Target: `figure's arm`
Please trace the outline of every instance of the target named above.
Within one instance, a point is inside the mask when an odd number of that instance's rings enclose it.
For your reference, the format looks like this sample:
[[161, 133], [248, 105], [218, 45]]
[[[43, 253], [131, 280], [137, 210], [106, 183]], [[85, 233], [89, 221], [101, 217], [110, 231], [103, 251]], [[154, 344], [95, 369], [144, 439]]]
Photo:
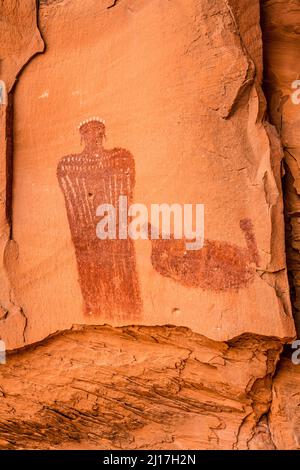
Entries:
[[112, 177], [113, 174], [118, 182], [118, 192], [121, 194], [127, 195], [130, 200], [132, 196], [135, 183], [135, 166], [134, 159], [131, 153], [124, 149], [120, 148], [116, 148], [111, 151], [109, 168], [107, 169]]

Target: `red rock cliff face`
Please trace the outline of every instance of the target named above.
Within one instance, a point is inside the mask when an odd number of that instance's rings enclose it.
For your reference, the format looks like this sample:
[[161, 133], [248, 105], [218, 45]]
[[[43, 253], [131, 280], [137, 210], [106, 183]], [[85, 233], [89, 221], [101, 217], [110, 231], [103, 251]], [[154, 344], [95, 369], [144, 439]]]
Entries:
[[[298, 447], [298, 398], [288, 399], [299, 373], [288, 352], [281, 358], [284, 346], [296, 337], [291, 301], [297, 314], [297, 142], [297, 106], [290, 104], [291, 85], [298, 73], [286, 65], [296, 58], [296, 22], [278, 3], [253, 1], [159, 0], [85, 0], [41, 1], [20, 3], [8, 1], [1, 4], [5, 18], [1, 48], [1, 202], [1, 293], [0, 336], [8, 350], [6, 364], [0, 365], [0, 448], [119, 449], [266, 449]], [[152, 204], [205, 204], [204, 247], [197, 251], [187, 250], [187, 239], [149, 240], [154, 220], [141, 225], [140, 239], [99, 240], [96, 236], [99, 204], [108, 203], [120, 209], [122, 195], [150, 210]], [[293, 284], [291, 297], [286, 266], [286, 250]], [[283, 160], [287, 163], [282, 191]], [[288, 57], [284, 54], [286, 43], [291, 44]], [[296, 15], [293, 1], [287, 7]], [[285, 225], [288, 241], [285, 248]]]

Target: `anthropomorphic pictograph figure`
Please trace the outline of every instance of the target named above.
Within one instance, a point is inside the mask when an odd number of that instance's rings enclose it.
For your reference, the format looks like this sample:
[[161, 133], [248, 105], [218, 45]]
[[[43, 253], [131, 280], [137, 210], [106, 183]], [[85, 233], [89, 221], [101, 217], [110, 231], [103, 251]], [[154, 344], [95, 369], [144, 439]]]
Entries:
[[84, 146], [84, 151], [80, 154], [66, 156], [60, 160], [57, 170], [57, 176], [65, 199], [72, 240], [75, 248], [81, 289], [84, 300], [86, 314], [92, 314], [129, 321], [139, 318], [141, 310], [141, 301], [136, 268], [135, 252], [132, 240], [128, 239], [121, 240], [113, 239], [100, 240], [96, 234], [96, 228], [100, 218], [96, 216], [97, 206], [104, 204], [112, 204], [118, 211], [119, 199], [121, 195], [127, 196], [128, 204], [132, 203], [135, 180], [135, 171], [134, 158], [127, 150], [119, 148], [108, 150], [104, 148], [103, 143], [105, 136], [105, 123], [97, 117], [81, 123], [79, 129]]

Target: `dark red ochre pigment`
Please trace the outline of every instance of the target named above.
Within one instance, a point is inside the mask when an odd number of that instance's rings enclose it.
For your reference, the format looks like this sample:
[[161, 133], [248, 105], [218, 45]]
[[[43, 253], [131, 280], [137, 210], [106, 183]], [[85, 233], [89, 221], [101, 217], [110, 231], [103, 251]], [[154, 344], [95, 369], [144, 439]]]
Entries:
[[252, 223], [249, 219], [244, 219], [240, 221], [240, 226], [245, 235], [247, 248], [242, 248], [226, 242], [206, 240], [202, 249], [195, 251], [186, 251], [186, 240], [152, 240], [152, 265], [161, 275], [172, 279], [187, 287], [198, 288], [219, 292], [229, 290], [236, 290], [245, 287], [254, 280], [254, 276], [256, 271], [256, 266], [259, 262], [259, 256]]
[[65, 156], [58, 164], [57, 173], [59, 183], [64, 194], [71, 234], [75, 249], [79, 274], [79, 280], [87, 314], [101, 315], [110, 318], [132, 320], [139, 318], [141, 311], [141, 300], [136, 268], [135, 252], [132, 240], [99, 240], [96, 235], [96, 226], [100, 219], [96, 215], [97, 207], [102, 204], [111, 204], [118, 209], [120, 195], [127, 195], [128, 203], [132, 203], [135, 180], [135, 166], [133, 156], [125, 149], [117, 148], [110, 150], [103, 149], [103, 141], [105, 134], [105, 124], [96, 120], [92, 120], [81, 125], [80, 131], [85, 147], [81, 154]]

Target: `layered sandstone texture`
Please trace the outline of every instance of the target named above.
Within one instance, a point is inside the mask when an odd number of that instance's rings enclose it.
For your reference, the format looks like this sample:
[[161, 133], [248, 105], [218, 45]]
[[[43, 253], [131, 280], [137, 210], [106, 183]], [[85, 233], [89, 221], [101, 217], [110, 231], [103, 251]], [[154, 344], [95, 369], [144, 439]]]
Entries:
[[111, 449], [220, 449], [275, 448], [269, 429], [266, 416], [270, 408], [272, 396], [272, 377], [282, 346], [277, 340], [251, 335], [244, 335], [226, 343], [212, 341], [185, 328], [173, 327], [134, 327], [118, 328], [89, 326], [63, 333], [30, 347], [25, 351], [11, 354], [1, 376], [0, 389], [0, 449], [7, 449]]
[[[288, 64], [296, 60], [296, 29], [291, 27], [292, 17], [278, 2], [249, 0], [40, 0], [0, 0], [3, 25], [0, 35], [1, 195], [0, 337], [8, 348], [7, 365], [0, 365], [0, 448], [96, 449], [267, 449], [299, 447], [297, 394], [290, 400], [299, 379], [297, 366], [292, 366], [289, 353], [280, 361], [284, 346], [296, 336], [286, 264], [284, 201], [291, 258], [297, 264], [297, 192], [295, 171], [288, 158], [283, 195], [282, 184], [285, 138], [292, 143], [298, 128], [295, 107], [278, 119], [280, 91], [292, 74], [284, 70], [284, 43], [292, 43]], [[149, 240], [153, 220], [141, 225], [141, 239], [101, 240], [96, 237], [97, 207], [104, 202], [118, 207], [122, 194], [130, 203], [142, 203], [150, 212], [151, 204], [205, 204], [205, 238], [202, 250], [187, 250], [187, 239]], [[297, 2], [289, 1], [289, 12], [297, 11]], [[297, 280], [297, 269], [290, 265], [290, 273]], [[283, 47], [280, 55], [272, 51]]]
[[268, 101], [268, 107], [270, 119], [275, 126], [280, 136], [284, 152], [285, 171], [284, 182], [285, 210], [287, 241], [287, 260], [291, 283], [293, 303], [297, 328], [300, 332], [300, 247], [299, 243], [300, 237], [300, 186], [299, 182], [300, 170], [300, 133], [299, 128], [300, 121], [299, 94], [296, 89], [300, 87], [298, 65], [300, 57], [299, 45], [300, 43], [299, 31], [300, 12], [299, 3], [295, 0], [274, 2], [266, 0], [262, 2], [262, 22], [264, 35], [265, 77], [265, 90]]

